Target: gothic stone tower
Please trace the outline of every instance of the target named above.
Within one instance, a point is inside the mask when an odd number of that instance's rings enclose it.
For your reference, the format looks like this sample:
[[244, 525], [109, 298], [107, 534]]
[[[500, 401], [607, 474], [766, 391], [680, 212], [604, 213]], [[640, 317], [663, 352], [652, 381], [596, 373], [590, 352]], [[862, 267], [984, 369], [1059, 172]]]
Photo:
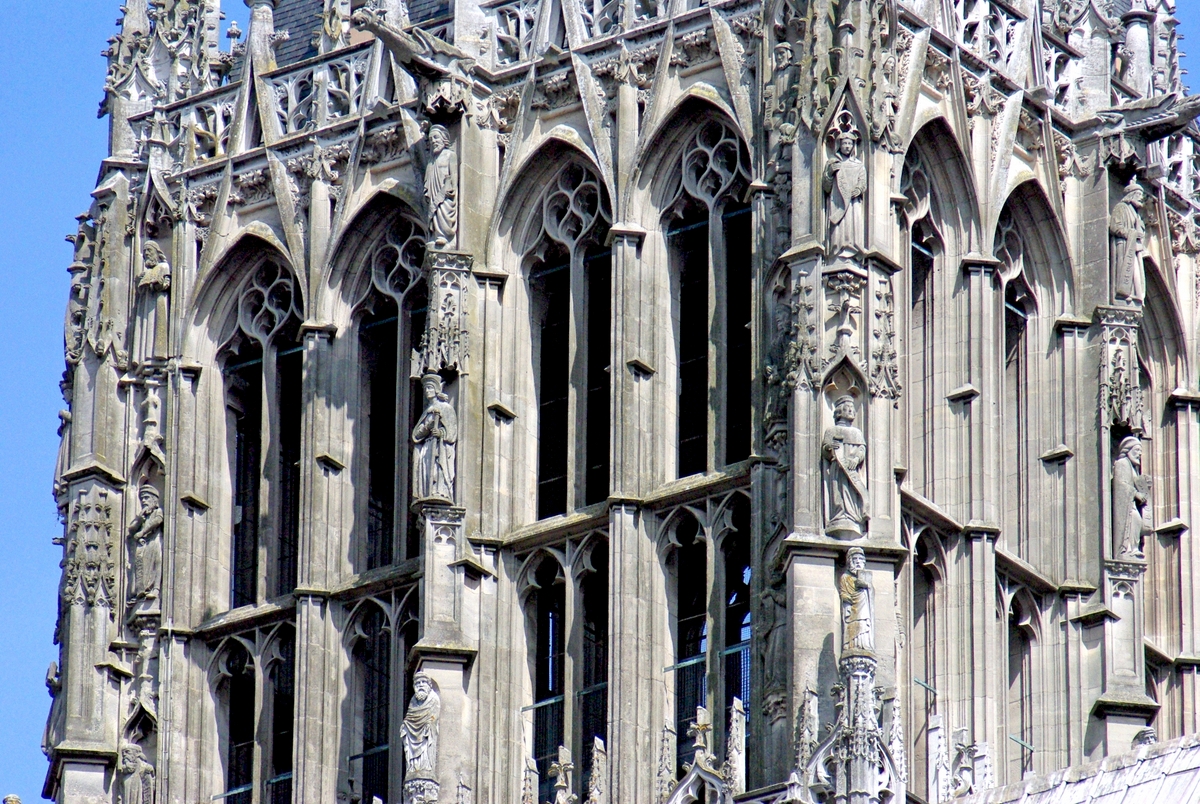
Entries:
[[934, 802], [1200, 731], [1200, 396], [1196, 348], [1200, 191], [1200, 104], [1181, 87], [1172, 0], [249, 0], [250, 30], [219, 43], [220, 0], [126, 0], [103, 94], [111, 141], [89, 209], [79, 217], [64, 332], [62, 444], [53, 493], [65, 527], [44, 795], [64, 804], [591, 802]]

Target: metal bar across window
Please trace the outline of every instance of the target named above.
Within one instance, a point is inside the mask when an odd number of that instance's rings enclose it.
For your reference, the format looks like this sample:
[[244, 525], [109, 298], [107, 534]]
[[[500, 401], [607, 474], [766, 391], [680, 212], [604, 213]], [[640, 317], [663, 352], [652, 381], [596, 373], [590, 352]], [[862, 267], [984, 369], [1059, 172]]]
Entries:
[[1010, 734], [1008, 737], [1022, 747], [1022, 748], [1031, 752], [1035, 752], [1036, 750], [1032, 745], [1015, 735]]
[[564, 696], [561, 695], [543, 700], [528, 706], [522, 707], [521, 712], [531, 711], [554, 704], [564, 702]]
[[673, 671], [682, 668], [694, 665], [703, 662], [706, 658], [706, 654], [701, 654], [673, 665], [663, 668], [664, 673]]
[[251, 783], [233, 789], [217, 795], [212, 796], [211, 800], [216, 801], [221, 800], [234, 795], [252, 790], [253, 784]]
[[389, 746], [386, 744], [377, 746], [360, 753], [350, 756], [348, 760], [351, 762], [365, 757], [383, 752], [388, 750]]
[[293, 778], [293, 773], [289, 771], [267, 780], [266, 785], [272, 785], [280, 782], [289, 780]]
[[917, 685], [923, 688], [937, 697], [937, 690], [930, 685], [924, 681], [918, 678], [914, 677], [913, 680]]
[[738, 653], [745, 649], [749, 646], [749, 641], [743, 641], [731, 646], [728, 648], [722, 651], [721, 655], [725, 656]]

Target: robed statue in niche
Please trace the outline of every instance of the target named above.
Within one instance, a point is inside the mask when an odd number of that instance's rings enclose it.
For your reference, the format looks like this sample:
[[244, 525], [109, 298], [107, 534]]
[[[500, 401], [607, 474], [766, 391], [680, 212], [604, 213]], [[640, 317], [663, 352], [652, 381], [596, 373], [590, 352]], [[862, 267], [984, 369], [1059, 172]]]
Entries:
[[826, 534], [836, 538], [857, 538], [863, 535], [868, 517], [867, 485], [863, 469], [866, 457], [866, 445], [862, 431], [854, 425], [856, 417], [854, 397], [848, 394], [838, 397], [834, 404], [834, 425], [826, 429], [822, 441], [822, 475]]
[[1109, 219], [1112, 293], [1114, 302], [1137, 306], [1142, 304], [1145, 294], [1145, 281], [1144, 264], [1146, 229], [1142, 214], [1146, 196], [1134, 177], [1128, 184], [1121, 200], [1114, 206]]
[[866, 168], [858, 153], [859, 133], [852, 123], [847, 120], [845, 125], [834, 134], [834, 152], [826, 165], [823, 182], [824, 189], [827, 195], [827, 215], [829, 234], [829, 253], [835, 255], [847, 249], [854, 251], [859, 250], [864, 242], [864, 196], [866, 188]]
[[430, 227], [430, 242], [438, 248], [454, 248], [456, 240], [458, 187], [456, 156], [452, 148], [448, 130], [443, 125], [433, 125], [428, 132], [429, 159], [424, 172], [425, 197], [428, 208]]
[[440, 709], [440, 698], [429, 675], [418, 670], [413, 679], [413, 694], [401, 725], [401, 735], [406, 765], [405, 780], [424, 779], [436, 779]]
[[155, 241], [147, 241], [143, 248], [143, 267], [137, 281], [139, 299], [140, 331], [138, 339], [140, 350], [137, 358], [144, 360], [155, 358], [164, 359], [168, 351], [168, 328], [169, 322], [168, 305], [172, 271], [164, 253]]
[[160, 494], [157, 488], [149, 483], [142, 483], [138, 491], [140, 511], [129, 526], [133, 570], [129, 593], [131, 603], [155, 601], [159, 596], [162, 561], [162, 535], [164, 518], [160, 503]]
[[873, 652], [875, 648], [873, 631], [874, 619], [874, 602], [870, 574], [866, 567], [865, 554], [861, 548], [851, 547], [847, 554], [847, 569], [839, 581], [839, 595], [842, 607], [843, 625], [843, 651]]
[[456, 445], [458, 433], [457, 414], [443, 390], [442, 378], [436, 374], [427, 374], [422, 379], [427, 405], [420, 419], [413, 429], [412, 438], [414, 446], [412, 490], [414, 501], [435, 500], [450, 503], [454, 501], [456, 474]]
[[1119, 445], [1112, 472], [1112, 493], [1113, 499], [1112, 522], [1114, 537], [1121, 558], [1144, 558], [1143, 545], [1145, 534], [1152, 530], [1149, 506], [1150, 498], [1149, 478], [1141, 474], [1142, 445], [1140, 437], [1131, 435], [1123, 439]]

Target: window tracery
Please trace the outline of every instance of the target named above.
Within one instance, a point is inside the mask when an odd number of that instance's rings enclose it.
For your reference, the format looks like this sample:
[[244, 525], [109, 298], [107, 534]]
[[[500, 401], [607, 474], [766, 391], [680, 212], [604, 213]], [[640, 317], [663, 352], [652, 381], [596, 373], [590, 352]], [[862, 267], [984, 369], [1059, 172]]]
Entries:
[[604, 500], [608, 497], [609, 445], [611, 250], [603, 244], [612, 218], [605, 187], [590, 167], [572, 159], [554, 175], [533, 203], [521, 236], [522, 258], [529, 281], [538, 402], [538, 470], [537, 517], [541, 519]]

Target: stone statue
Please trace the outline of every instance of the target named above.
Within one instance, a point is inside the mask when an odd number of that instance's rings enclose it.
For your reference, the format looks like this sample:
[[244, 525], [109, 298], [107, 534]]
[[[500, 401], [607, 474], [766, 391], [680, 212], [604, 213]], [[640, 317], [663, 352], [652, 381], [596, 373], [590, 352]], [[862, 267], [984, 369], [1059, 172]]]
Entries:
[[1140, 437], [1128, 436], [1121, 441], [1113, 466], [1112, 477], [1112, 491], [1113, 501], [1112, 522], [1114, 542], [1119, 544], [1119, 556], [1140, 559], [1144, 557], [1142, 546], [1145, 534], [1152, 530], [1149, 507], [1149, 478], [1141, 474], [1142, 448]]
[[137, 285], [139, 296], [139, 325], [142, 331], [137, 340], [140, 348], [139, 358], [143, 360], [154, 358], [166, 358], [168, 350], [168, 305], [171, 280], [171, 268], [161, 248], [153, 241], [147, 241], [143, 248], [143, 268], [138, 278]]
[[148, 483], [142, 483], [137, 494], [142, 508], [129, 527], [129, 533], [132, 544], [132, 557], [133, 573], [129, 593], [130, 601], [144, 600], [148, 601], [158, 599], [161, 580], [163, 513], [160, 506], [160, 494], [156, 487]]
[[828, 197], [829, 246], [831, 254], [836, 254], [844, 248], [859, 249], [864, 241], [864, 195], [866, 187], [866, 172], [864, 164], [857, 154], [858, 132], [852, 126], [841, 130], [836, 134], [835, 151], [826, 166], [823, 185]]
[[444, 392], [441, 377], [436, 374], [426, 374], [422, 381], [428, 406], [412, 432], [412, 439], [415, 446], [413, 465], [413, 500], [439, 500], [452, 503], [455, 498], [457, 422], [457, 415]]
[[402, 742], [406, 764], [405, 781], [421, 779], [436, 780], [438, 752], [438, 737], [440, 709], [440, 696], [434, 688], [432, 680], [426, 673], [419, 671], [414, 676], [414, 693], [401, 725]]
[[851, 547], [847, 554], [847, 569], [839, 581], [839, 594], [842, 606], [843, 626], [843, 651], [854, 651], [873, 652], [875, 647], [873, 634], [874, 612], [873, 592], [863, 550], [857, 547]]
[[432, 125], [428, 134], [430, 157], [424, 173], [425, 197], [428, 208], [430, 225], [429, 232], [432, 243], [439, 248], [454, 247], [456, 240], [458, 186], [456, 156], [450, 145], [450, 135], [443, 125]]
[[769, 690], [784, 686], [786, 682], [788, 657], [786, 644], [787, 630], [784, 626], [789, 622], [787, 614], [787, 594], [784, 588], [769, 586], [760, 595], [761, 621], [759, 625], [761, 636], [764, 675], [764, 688]]
[[86, 332], [88, 293], [88, 286], [82, 273], [72, 272], [69, 298], [64, 323], [64, 345], [66, 362], [70, 365], [78, 364], [82, 356]]
[[1128, 184], [1123, 197], [1114, 207], [1109, 218], [1112, 293], [1114, 302], [1140, 306], [1144, 298], [1145, 290], [1144, 258], [1146, 229], [1141, 212], [1146, 196], [1134, 177]]
[[15, 794], [10, 794], [4, 796], [2, 800], [2, 804], [22, 804], [21, 800], [19, 796]]
[[141, 747], [134, 743], [126, 743], [121, 746], [118, 771], [125, 776], [122, 784], [120, 804], [154, 804], [155, 796], [154, 767], [148, 763]]
[[822, 442], [822, 472], [827, 535], [842, 538], [856, 538], [863, 535], [868, 517], [868, 502], [866, 480], [862, 472], [866, 456], [866, 446], [862, 431], [853, 425], [856, 417], [854, 397], [844, 394], [835, 401], [834, 410], [835, 425], [825, 431]]

